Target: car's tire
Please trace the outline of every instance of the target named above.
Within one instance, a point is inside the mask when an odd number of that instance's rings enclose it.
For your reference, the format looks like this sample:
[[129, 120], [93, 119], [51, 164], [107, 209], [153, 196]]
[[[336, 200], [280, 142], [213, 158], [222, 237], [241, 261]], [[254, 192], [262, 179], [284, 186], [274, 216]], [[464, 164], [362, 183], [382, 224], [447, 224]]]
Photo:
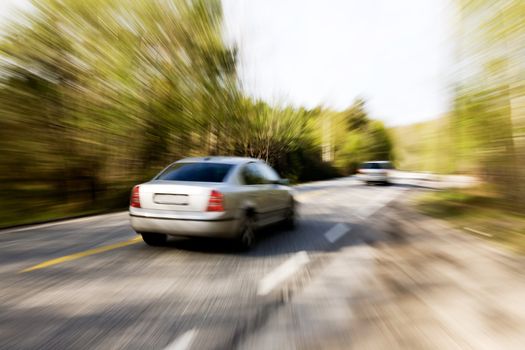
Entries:
[[141, 233], [141, 235], [144, 241], [147, 245], [154, 246], [161, 246], [166, 244], [167, 240], [167, 235], [163, 234], [155, 233]]
[[239, 228], [238, 236], [236, 240], [236, 245], [238, 249], [242, 251], [246, 251], [253, 247], [255, 243], [255, 237], [256, 225], [255, 216], [247, 214], [243, 218], [240, 223]]
[[287, 210], [285, 218], [283, 221], [283, 227], [288, 230], [293, 230], [296, 226], [296, 211], [295, 204], [292, 203], [288, 209]]

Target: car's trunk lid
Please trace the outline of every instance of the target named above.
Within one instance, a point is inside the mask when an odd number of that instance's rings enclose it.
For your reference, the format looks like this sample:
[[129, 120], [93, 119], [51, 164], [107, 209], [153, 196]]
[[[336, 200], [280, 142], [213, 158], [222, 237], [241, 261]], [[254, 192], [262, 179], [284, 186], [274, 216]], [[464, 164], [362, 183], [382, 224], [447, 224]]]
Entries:
[[207, 207], [211, 190], [216, 188], [221, 184], [215, 183], [192, 182], [176, 181], [152, 181], [152, 182], [141, 185], [139, 189], [141, 208], [148, 209], [178, 211], [192, 212], [197, 211], [205, 211]]

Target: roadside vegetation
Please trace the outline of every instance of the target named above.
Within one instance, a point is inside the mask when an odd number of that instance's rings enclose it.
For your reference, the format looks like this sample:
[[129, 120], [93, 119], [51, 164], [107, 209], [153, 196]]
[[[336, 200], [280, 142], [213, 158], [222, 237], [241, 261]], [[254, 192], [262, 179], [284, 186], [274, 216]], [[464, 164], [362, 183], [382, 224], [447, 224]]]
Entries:
[[396, 157], [400, 166], [408, 170], [469, 174], [479, 178], [482, 183], [481, 187], [465, 190], [450, 190], [428, 193], [421, 198], [419, 209], [430, 215], [447, 220], [463, 230], [501, 242], [523, 253], [525, 249], [525, 63], [522, 56], [525, 40], [525, 2], [518, 0], [491, 1], [483, 0], [455, 0], [458, 17], [455, 37], [458, 49], [458, 59], [453, 88], [454, 104], [449, 114], [435, 120], [391, 129]]
[[395, 153], [398, 167], [403, 170], [421, 172], [430, 172], [440, 174], [449, 174], [459, 172], [455, 168], [453, 160], [454, 151], [454, 143], [452, 139], [453, 130], [451, 130], [449, 115], [432, 120], [408, 125], [392, 127], [389, 131], [391, 133], [393, 144], [393, 152]]
[[471, 189], [435, 191], [422, 194], [417, 201], [417, 207], [422, 213], [447, 221], [457, 228], [467, 233], [493, 241], [521, 254], [525, 254], [525, 213], [518, 211], [511, 211], [499, 201], [499, 197], [478, 188]]
[[271, 105], [245, 95], [237, 74], [238, 48], [223, 41], [221, 3], [217, 0], [174, 1], [70, 0], [33, 0], [31, 10], [18, 16], [3, 27], [0, 43], [0, 189], [3, 195], [0, 204], [0, 227], [125, 207], [132, 184], [149, 179], [166, 165], [182, 157], [209, 155], [235, 155], [263, 158], [294, 182], [308, 181], [332, 177], [352, 172], [358, 162], [369, 158], [390, 159], [391, 142], [384, 126], [368, 117], [364, 101], [358, 100], [344, 111], [335, 111], [322, 107], [312, 109], [283, 105]]

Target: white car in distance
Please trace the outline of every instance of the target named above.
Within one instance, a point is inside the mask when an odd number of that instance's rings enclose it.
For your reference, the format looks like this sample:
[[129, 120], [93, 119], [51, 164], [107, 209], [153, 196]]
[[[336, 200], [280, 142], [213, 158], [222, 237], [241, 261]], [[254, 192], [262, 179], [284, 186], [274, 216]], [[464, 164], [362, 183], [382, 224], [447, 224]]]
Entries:
[[362, 163], [359, 167], [358, 170], [357, 178], [363, 181], [367, 184], [378, 183], [386, 184], [390, 183], [390, 177], [391, 173], [394, 169], [390, 161], [370, 161]]

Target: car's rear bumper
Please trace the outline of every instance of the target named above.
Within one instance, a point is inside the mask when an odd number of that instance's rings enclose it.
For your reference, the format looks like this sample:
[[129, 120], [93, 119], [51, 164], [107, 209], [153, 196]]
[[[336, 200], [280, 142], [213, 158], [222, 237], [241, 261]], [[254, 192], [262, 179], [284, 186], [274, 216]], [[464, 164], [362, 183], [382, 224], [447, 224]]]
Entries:
[[187, 215], [186, 217], [179, 215], [169, 215], [167, 214], [136, 210], [130, 210], [130, 219], [132, 228], [138, 233], [148, 232], [157, 233], [161, 233], [176, 236], [186, 236], [232, 238], [237, 234], [238, 228], [238, 219], [223, 213], [205, 213], [199, 217], [198, 215]]
[[366, 182], [389, 182], [389, 177], [388, 175], [384, 175], [366, 174], [360, 174], [356, 177], [360, 180]]

